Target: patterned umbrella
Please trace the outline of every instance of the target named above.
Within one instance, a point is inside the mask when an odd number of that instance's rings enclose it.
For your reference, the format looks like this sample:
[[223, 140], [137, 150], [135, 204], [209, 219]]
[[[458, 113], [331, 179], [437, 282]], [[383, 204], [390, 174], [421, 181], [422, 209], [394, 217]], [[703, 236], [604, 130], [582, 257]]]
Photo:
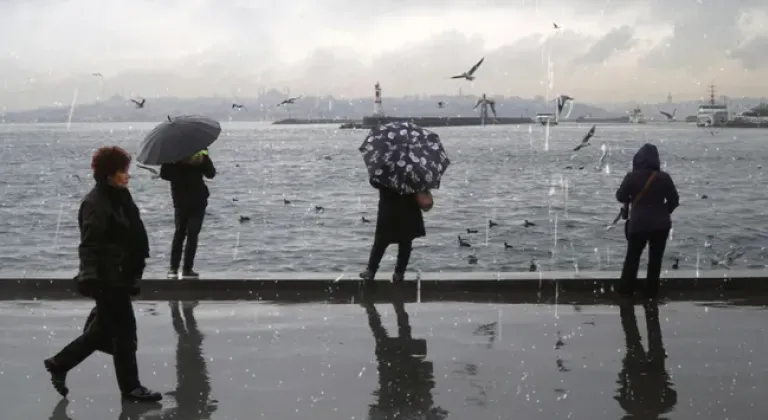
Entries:
[[403, 194], [409, 194], [439, 188], [440, 181], [450, 162], [437, 134], [408, 122], [395, 122], [373, 128], [359, 149], [363, 156], [371, 181], [393, 189]]

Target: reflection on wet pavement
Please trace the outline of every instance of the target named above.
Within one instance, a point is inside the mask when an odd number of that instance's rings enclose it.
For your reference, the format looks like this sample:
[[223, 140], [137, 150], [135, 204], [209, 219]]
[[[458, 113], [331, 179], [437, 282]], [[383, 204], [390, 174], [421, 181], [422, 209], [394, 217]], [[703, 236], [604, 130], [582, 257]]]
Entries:
[[139, 360], [142, 380], [147, 386], [167, 392], [161, 405], [121, 404], [109, 356], [98, 353], [69, 374], [70, 402], [59, 400], [39, 362], [78, 334], [91, 305], [84, 301], [0, 302], [0, 341], [4, 355], [0, 362], [2, 418], [71, 420], [136, 419], [214, 420], [279, 419], [570, 419], [764, 419], [768, 363], [763, 356], [767, 348], [762, 333], [766, 313], [761, 306], [737, 306], [676, 302], [660, 305], [579, 305], [492, 304], [456, 302], [406, 304], [395, 295], [387, 302], [364, 299], [353, 304], [242, 302], [136, 302], [139, 331]]

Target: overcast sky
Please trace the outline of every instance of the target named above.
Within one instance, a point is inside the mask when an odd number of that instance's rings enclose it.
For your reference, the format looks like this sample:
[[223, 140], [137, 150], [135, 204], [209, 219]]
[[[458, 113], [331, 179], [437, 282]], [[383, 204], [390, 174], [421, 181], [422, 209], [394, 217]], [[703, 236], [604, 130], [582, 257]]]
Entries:
[[[567, 94], [589, 102], [627, 101], [662, 102], [670, 91], [676, 100], [699, 98], [706, 94], [706, 86], [714, 80], [722, 94], [733, 96], [768, 96], [768, 0], [296, 0], [286, 1], [264, 0], [0, 0], [0, 108], [14, 109], [71, 102], [74, 89], [78, 87], [81, 101], [93, 101], [98, 95], [125, 94], [145, 96], [254, 96], [260, 86], [287, 89], [293, 94], [331, 94], [337, 97], [370, 97], [373, 83], [380, 81], [386, 95], [452, 93], [482, 93], [524, 96]], [[482, 57], [487, 57], [474, 83], [447, 79], [469, 67]], [[103, 73], [104, 81], [89, 75], [93, 72]], [[552, 29], [553, 20], [562, 28]]]

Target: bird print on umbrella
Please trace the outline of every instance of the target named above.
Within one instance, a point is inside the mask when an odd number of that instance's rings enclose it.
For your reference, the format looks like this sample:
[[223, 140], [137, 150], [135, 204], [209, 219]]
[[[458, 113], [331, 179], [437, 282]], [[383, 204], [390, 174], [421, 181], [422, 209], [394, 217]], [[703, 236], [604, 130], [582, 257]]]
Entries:
[[474, 74], [478, 69], [484, 61], [484, 56], [480, 61], [475, 64], [470, 70], [459, 75], [451, 77], [451, 79], [465, 79], [469, 81], [471, 81], [475, 80], [475, 78]]

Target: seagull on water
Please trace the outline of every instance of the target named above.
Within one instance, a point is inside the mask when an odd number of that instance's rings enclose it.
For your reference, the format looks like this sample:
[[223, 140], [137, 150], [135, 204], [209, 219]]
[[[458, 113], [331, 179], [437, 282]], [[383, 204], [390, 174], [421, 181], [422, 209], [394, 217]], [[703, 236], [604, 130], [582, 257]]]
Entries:
[[596, 128], [596, 125], [593, 125], [592, 127], [584, 137], [579, 145], [574, 148], [574, 151], [577, 151], [584, 147], [585, 147], [590, 144], [589, 143], [590, 139], [594, 136]]
[[246, 107], [242, 104], [233, 103], [231, 107], [233, 108], [231, 109], [243, 109]]
[[451, 79], [465, 79], [469, 81], [472, 81], [476, 79], [473, 75], [484, 61], [484, 56], [480, 61], [475, 64], [470, 70], [459, 75], [451, 77]]

